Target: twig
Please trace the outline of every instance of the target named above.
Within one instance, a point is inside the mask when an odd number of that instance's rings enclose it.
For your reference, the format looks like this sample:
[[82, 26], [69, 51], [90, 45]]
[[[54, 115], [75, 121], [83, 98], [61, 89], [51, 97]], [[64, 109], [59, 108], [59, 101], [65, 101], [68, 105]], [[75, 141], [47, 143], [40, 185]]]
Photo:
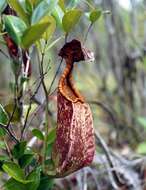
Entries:
[[86, 41], [89, 33], [93, 25], [93, 23], [91, 23], [88, 28], [86, 34], [85, 33], [84, 43], [84, 45]]
[[65, 43], [67, 43], [68, 35], [68, 33], [66, 33], [65, 38]]
[[19, 141], [12, 133], [9, 128], [8, 128], [4, 125], [0, 124], [0, 127], [6, 131], [6, 132], [11, 138], [14, 142], [19, 143]]
[[3, 140], [5, 144], [7, 153], [10, 159], [13, 161], [13, 157], [9, 146], [6, 140], [5, 139], [4, 137]]
[[26, 128], [29, 115], [31, 109], [32, 101], [30, 100], [29, 106], [27, 111], [26, 116], [23, 127], [21, 131], [21, 135], [20, 142], [23, 138], [24, 134]]
[[[105, 142], [97, 131], [96, 130], [95, 135], [97, 142], [99, 141], [100, 144], [104, 151], [106, 156], [111, 168], [114, 168], [114, 164], [113, 163], [110, 155], [110, 151], [107, 146]], [[99, 106], [108, 113], [111, 118], [113, 123], [116, 128], [117, 128], [117, 123], [115, 117], [114, 117], [112, 112], [102, 103], [97, 101], [89, 101], [90, 104], [94, 104]], [[115, 179], [118, 183], [123, 185], [121, 181], [121, 180], [115, 170], [114, 172], [113, 170], [112, 174]]]
[[50, 95], [51, 90], [54, 83], [59, 72], [63, 61], [63, 57], [60, 62], [56, 72], [51, 83], [50, 87], [48, 91], [48, 95]]
[[115, 127], [116, 128], [118, 128], [118, 125], [115, 117], [111, 110], [101, 102], [97, 101], [88, 101], [89, 104], [93, 104], [98, 106], [102, 108], [103, 110], [107, 112], [111, 119], [113, 124]]
[[86, 0], [82, 0], [82, 2], [86, 3], [91, 9], [95, 9], [95, 7], [90, 3]]
[[24, 94], [25, 97], [27, 95], [29, 90], [39, 81], [37, 80], [40, 80], [39, 84], [37, 88], [33, 94], [30, 99], [33, 99], [34, 101], [34, 98], [38, 91], [41, 84], [41, 81], [43, 77], [45, 77], [46, 74], [47, 76], [49, 69], [42, 75], [44, 76], [41, 76], [37, 77], [35, 81], [30, 85], [28, 91], [27, 90]]
[[[96, 142], [100, 144], [106, 156], [108, 161], [107, 166], [108, 167], [114, 169], [114, 165], [112, 159], [110, 155], [110, 152], [105, 142], [100, 135], [96, 129], [95, 134], [95, 136]], [[111, 183], [114, 189], [116, 189], [116, 190], [120, 188], [118, 187], [117, 183], [121, 183], [118, 175], [115, 170], [108, 172], [111, 180]], [[108, 164], [109, 162], [109, 166]]]
[[58, 44], [58, 40], [59, 41], [63, 38], [65, 37], [63, 36], [62, 36], [58, 38], [49, 45], [46, 49], [47, 50], [51, 49], [54, 45], [56, 45], [57, 42]]
[[[45, 107], [46, 107], [45, 114], [45, 138], [43, 148], [43, 170], [45, 170], [45, 162], [47, 154], [47, 140], [48, 132], [50, 124], [49, 120], [48, 116], [49, 117], [48, 99], [48, 92], [47, 88], [45, 84], [44, 77], [42, 77], [42, 81], [41, 79], [43, 90], [44, 88], [45, 98], [45, 104], [46, 102]], [[44, 64], [45, 52], [47, 45], [47, 41], [45, 41], [44, 49], [43, 50], [41, 54], [41, 61], [38, 55], [39, 61], [39, 68], [40, 76], [43, 76], [44, 70]]]
[[7, 133], [7, 135], [8, 133], [10, 137], [17, 143], [19, 142], [17, 138], [15, 136], [11, 131], [10, 128], [10, 124], [13, 118], [14, 114], [16, 110], [17, 104], [16, 103], [16, 99], [14, 99], [15, 104], [14, 105], [13, 111], [6, 126], [1, 124], [0, 123], [0, 127], [2, 127]]
[[43, 77], [42, 76], [38, 86], [33, 94], [30, 98], [28, 110], [27, 111], [25, 120], [24, 125], [21, 132], [21, 138], [20, 138], [22, 141], [24, 133], [27, 125], [29, 114], [31, 110], [32, 102], [34, 99], [34, 98], [38, 91], [42, 83], [42, 78], [43, 80], [44, 74]]
[[[26, 117], [24, 123], [24, 125], [21, 132], [21, 138], [20, 138], [22, 141], [24, 134], [26, 128], [29, 115], [29, 114], [31, 110], [32, 103], [34, 99], [34, 98], [37, 93], [39, 89], [46, 74], [48, 73], [49, 69], [49, 63], [46, 69], [47, 71], [40, 75], [42, 76], [39, 77], [40, 81], [38, 86], [30, 98], [29, 105], [28, 109], [27, 110]], [[34, 85], [37, 81], [37, 80], [32, 84]]]
[[16, 99], [14, 99], [14, 106], [13, 111], [7, 124], [6, 128], [9, 128], [9, 126], [14, 116], [14, 114], [16, 110], [17, 106]]
[[0, 48], [0, 53], [2, 53], [6, 58], [10, 59], [10, 57], [1, 49]]

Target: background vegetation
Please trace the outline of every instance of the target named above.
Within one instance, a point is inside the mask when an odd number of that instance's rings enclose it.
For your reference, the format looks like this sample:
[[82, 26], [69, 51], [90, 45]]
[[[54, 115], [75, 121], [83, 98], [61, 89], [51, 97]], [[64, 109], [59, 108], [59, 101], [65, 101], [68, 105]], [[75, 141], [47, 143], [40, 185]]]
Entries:
[[[40, 0], [6, 1], [2, 0], [0, 3], [1, 16], [0, 55], [0, 102], [2, 106], [0, 110], [1, 115], [0, 117], [1, 123], [7, 126], [11, 123], [10, 131], [14, 134], [15, 140], [11, 135], [6, 135], [4, 131], [9, 132], [9, 130], [0, 131], [1, 163], [2, 167], [1, 178], [1, 186], [8, 180], [3, 171], [17, 181], [9, 182], [14, 185], [26, 189], [22, 185], [29, 179], [28, 175], [25, 182], [22, 175], [16, 176], [6, 169], [10, 167], [14, 173], [19, 173], [15, 166], [4, 165], [4, 161], [8, 159], [17, 160], [22, 169], [24, 167], [27, 174], [29, 173], [29, 166], [42, 159], [41, 155], [47, 154], [48, 158], [51, 153], [51, 148], [55, 138], [56, 116], [56, 90], [59, 78], [64, 67], [64, 63], [60, 65], [60, 59], [57, 54], [67, 38], [67, 42], [75, 38], [80, 40], [87, 47], [95, 53], [95, 61], [91, 63], [78, 63], [74, 70], [74, 77], [76, 86], [86, 98], [91, 106], [94, 118], [94, 126], [96, 134], [97, 146], [97, 153], [93, 164], [90, 168], [86, 168], [64, 179], [53, 180], [49, 178], [42, 173], [38, 176], [34, 174], [30, 179], [39, 179], [44, 180], [41, 184], [46, 184], [46, 186], [36, 184], [29, 187], [31, 190], [64, 189], [98, 189], [102, 190], [107, 189], [116, 189], [118, 183], [115, 179], [115, 174], [110, 170], [111, 166], [110, 158], [117, 167], [122, 163], [126, 164], [123, 168], [117, 172], [120, 176], [124, 175], [124, 179], [128, 180], [129, 185], [124, 186], [125, 189], [144, 189], [145, 179], [145, 173], [144, 160], [146, 152], [146, 53], [146, 0], [129, 0], [130, 5], [128, 9], [123, 8], [120, 4], [121, 0], [94, 0], [50, 1]], [[19, 75], [19, 84], [17, 84], [17, 70], [19, 66], [19, 56], [13, 54], [10, 47], [7, 47], [5, 35], [9, 35], [21, 50], [20, 52], [26, 56], [26, 60], [30, 60], [31, 66], [25, 76]], [[46, 97], [42, 83], [41, 78], [42, 76], [48, 91], [49, 115], [50, 127], [48, 132], [44, 130], [45, 113], [43, 104]], [[6, 10], [7, 3], [17, 14], [20, 20], [7, 16], [9, 14]], [[17, 148], [14, 142], [23, 135], [30, 149], [29, 151], [26, 147], [25, 141], [20, 141]], [[44, 63], [43, 66], [45, 72], [40, 76], [39, 63], [42, 59]], [[21, 91], [23, 94], [19, 103], [23, 104], [15, 107], [15, 101], [18, 97]], [[13, 189], [13, 185], [12, 186], [7, 183], [5, 188], [9, 190]], [[48, 163], [48, 172], [52, 164]], [[34, 172], [38, 173], [39, 165]], [[31, 27], [35, 24], [39, 24], [35, 28]], [[76, 12], [72, 16], [72, 9]], [[24, 135], [22, 126], [25, 126]], [[49, 4], [46, 9], [46, 2]], [[64, 14], [68, 14], [65, 19]], [[43, 34], [44, 29], [47, 33]], [[46, 149], [44, 154], [44, 145]], [[73, 18], [72, 22], [69, 20]], [[21, 149], [22, 152], [17, 151]]]

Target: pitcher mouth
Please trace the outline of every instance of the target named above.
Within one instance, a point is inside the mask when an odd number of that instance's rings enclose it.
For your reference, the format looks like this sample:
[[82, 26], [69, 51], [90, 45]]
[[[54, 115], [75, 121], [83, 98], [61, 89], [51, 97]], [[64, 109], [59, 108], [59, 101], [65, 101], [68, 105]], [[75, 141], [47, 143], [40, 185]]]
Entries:
[[65, 59], [69, 59], [73, 61], [71, 62], [87, 61], [94, 61], [94, 53], [86, 48], [87, 47], [83, 47], [80, 41], [75, 39], [74, 39], [71, 41], [66, 43], [61, 49], [58, 55]]

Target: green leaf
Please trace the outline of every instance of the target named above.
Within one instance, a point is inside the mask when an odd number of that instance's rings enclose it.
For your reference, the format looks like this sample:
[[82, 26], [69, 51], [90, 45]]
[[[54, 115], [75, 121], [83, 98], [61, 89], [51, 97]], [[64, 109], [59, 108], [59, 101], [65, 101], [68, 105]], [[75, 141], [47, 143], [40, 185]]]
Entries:
[[32, 154], [24, 154], [19, 160], [19, 164], [21, 168], [25, 168], [27, 166], [32, 162], [33, 158], [34, 155]]
[[9, 157], [4, 155], [0, 155], [0, 161], [4, 161], [9, 160]]
[[31, 180], [32, 182], [28, 184], [27, 185], [27, 190], [37, 190], [38, 187], [40, 183], [40, 168], [38, 168], [34, 169], [27, 177], [27, 180]]
[[7, 4], [6, 0], [0, 0], [0, 13], [2, 13], [2, 12], [5, 8]]
[[[21, 115], [20, 108], [17, 107], [19, 106], [16, 106], [15, 111], [13, 115], [13, 117], [11, 121], [12, 122], [19, 122], [20, 120]], [[15, 104], [14, 106], [14, 102], [10, 102], [4, 107], [7, 112], [9, 116], [10, 117], [14, 110]], [[11, 83], [10, 84], [12, 88], [16, 88], [15, 85], [16, 84]], [[17, 67], [16, 63], [15, 66], [16, 67]], [[18, 66], [19, 68], [19, 65]]]
[[42, 2], [42, 0], [31, 0], [32, 3], [34, 7], [37, 7], [40, 2]]
[[0, 141], [0, 149], [2, 149], [6, 148], [6, 146], [4, 142], [2, 141]]
[[29, 21], [26, 13], [21, 5], [20, 1], [18, 0], [7, 0], [9, 4], [16, 12], [21, 19], [28, 25], [29, 23]]
[[0, 137], [4, 137], [6, 135], [6, 131], [2, 128], [0, 128]]
[[54, 143], [50, 143], [52, 144], [48, 144], [47, 148], [47, 152], [46, 150], [47, 153], [46, 154], [48, 155], [46, 156], [51, 156], [52, 151]]
[[15, 190], [13, 189], [18, 190], [26, 190], [26, 185], [23, 184], [19, 182], [12, 178], [10, 178], [4, 185], [4, 190]]
[[32, 132], [32, 134], [38, 138], [40, 140], [44, 140], [44, 136], [42, 132], [38, 129], [33, 129]]
[[59, 0], [58, 4], [64, 13], [66, 12], [65, 4], [64, 0]]
[[55, 31], [56, 27], [56, 23], [55, 19], [51, 16], [48, 16], [44, 17], [43, 21], [47, 20], [46, 21], [48, 20], [50, 23], [50, 24], [43, 36], [44, 39], [47, 40], [52, 36]]
[[101, 10], [97, 9], [98, 10], [94, 10], [90, 13], [89, 18], [89, 19], [91, 22], [92, 23], [96, 22], [100, 17], [102, 13]]
[[37, 190], [51, 190], [52, 189], [54, 184], [54, 180], [49, 178], [47, 175], [42, 174], [41, 176], [40, 183], [40, 184]]
[[141, 126], [145, 128], [143, 129], [146, 129], [146, 118], [144, 117], [138, 117], [137, 121], [138, 121]]
[[66, 33], [68, 33], [72, 30], [79, 20], [82, 14], [82, 11], [77, 9], [73, 9], [75, 10], [71, 10], [66, 13], [65, 14], [63, 17], [62, 22], [63, 28]]
[[64, 15], [64, 13], [60, 7], [60, 6], [57, 5], [51, 15], [55, 18], [56, 22], [58, 27], [62, 29], [62, 19]]
[[8, 121], [8, 116], [2, 105], [0, 103], [0, 124], [5, 125], [7, 125]]
[[23, 171], [20, 167], [20, 166], [12, 162], [5, 162], [2, 167], [5, 172], [11, 177], [17, 181], [26, 184], [24, 183], [30, 182], [25, 180], [25, 176]]
[[50, 144], [54, 142], [56, 138], [56, 128], [52, 128], [48, 134], [47, 139], [47, 143]]
[[41, 22], [34, 25], [33, 25], [26, 30], [22, 38], [22, 46], [27, 49], [28, 48], [34, 43], [41, 38], [44, 33], [47, 29], [50, 24], [50, 22], [48, 21], [46, 22]]
[[10, 36], [18, 46], [19, 45], [21, 44], [21, 37], [22, 37], [24, 32], [27, 28], [26, 23], [25, 25], [24, 21], [19, 18], [15, 16], [13, 16], [7, 15], [9, 16], [4, 16], [4, 22], [5, 28], [8, 33]]
[[146, 154], [146, 142], [142, 142], [144, 143], [141, 143], [138, 145], [136, 153], [137, 152], [139, 154]]
[[18, 0], [21, 5], [21, 6], [25, 12], [26, 10], [26, 0]]
[[57, 4], [58, 0], [44, 0], [40, 2], [33, 12], [32, 16], [31, 21], [32, 24], [37, 23], [39, 21], [45, 16], [52, 12], [55, 7]]
[[57, 44], [60, 40], [64, 38], [64, 36], [61, 36], [55, 40], [51, 43], [49, 45], [46, 49], [47, 50], [51, 49], [51, 48]]
[[29, 15], [30, 16], [31, 16], [33, 9], [33, 5], [31, 1], [32, 0], [25, 0], [26, 10]]
[[5, 162], [10, 160], [10, 158], [6, 155], [0, 155], [0, 172], [4, 172], [4, 171], [2, 167]]
[[22, 142], [16, 144], [13, 149], [12, 152], [12, 153], [14, 157], [14, 158], [18, 159], [23, 156], [26, 149], [26, 145], [27, 145], [26, 141], [22, 141]]

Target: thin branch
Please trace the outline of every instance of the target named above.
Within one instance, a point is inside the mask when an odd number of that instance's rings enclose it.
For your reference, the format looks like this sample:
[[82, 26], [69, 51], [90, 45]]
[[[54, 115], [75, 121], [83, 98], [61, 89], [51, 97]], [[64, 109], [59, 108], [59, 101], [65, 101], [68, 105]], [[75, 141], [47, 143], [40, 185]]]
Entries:
[[[95, 133], [96, 141], [99, 142], [104, 151], [108, 161], [111, 168], [114, 168], [114, 166], [110, 153], [110, 149], [109, 151], [108, 147], [105, 142], [102, 138], [98, 132], [97, 130]], [[89, 101], [90, 104], [94, 104], [101, 107], [104, 110], [108, 113], [112, 120], [114, 125], [115, 125], [116, 129], [117, 127], [117, 123], [115, 117], [114, 117], [112, 112], [102, 103], [97, 101]], [[117, 184], [114, 182], [115, 180], [118, 184], [123, 185], [123, 183], [122, 183], [120, 178], [119, 177], [119, 176], [115, 170], [114, 172], [113, 170], [112, 175], [114, 178], [115, 179], [113, 182], [113, 187], [115, 186], [116, 189]]]
[[[43, 89], [45, 94], [45, 104], [46, 102], [45, 106], [46, 110], [45, 111], [45, 138], [43, 148], [43, 169], [45, 169], [45, 162], [47, 154], [47, 140], [48, 132], [50, 124], [49, 120], [48, 116], [49, 117], [48, 99], [48, 92], [47, 88], [45, 84], [44, 77], [42, 77], [42, 81], [41, 79]], [[40, 76], [43, 76], [44, 70], [44, 63], [45, 53], [47, 46], [47, 41], [45, 41], [45, 44], [43, 50], [41, 54], [41, 60], [38, 55], [39, 61], [39, 68]]]
[[4, 125], [0, 124], [0, 127], [6, 131], [6, 132], [9, 136], [15, 143], [19, 143], [19, 141], [12, 133], [9, 128], [8, 128]]
[[93, 25], [93, 23], [91, 23], [88, 28], [86, 34], [85, 33], [84, 43], [84, 45], [86, 41], [89, 33]]
[[6, 126], [5, 126], [1, 124], [0, 123], [0, 127], [2, 127], [13, 140], [17, 143], [19, 142], [17, 138], [15, 136], [11, 131], [10, 128], [10, 124], [14, 116], [14, 114], [16, 110], [17, 106], [16, 101], [16, 99], [14, 99], [14, 103], [15, 101], [14, 106], [12, 113]]
[[5, 144], [7, 153], [10, 159], [13, 161], [13, 157], [9, 146], [6, 140], [5, 139], [4, 137], [3, 140]]
[[82, 2], [86, 3], [91, 9], [95, 9], [95, 7], [90, 3], [86, 0], [82, 0]]
[[14, 116], [17, 106], [16, 99], [14, 99], [14, 107], [12, 113], [8, 122], [6, 128], [9, 128], [9, 126]]
[[8, 59], [10, 59], [10, 57], [1, 49], [0, 48], [0, 53], [1, 53]]
[[[100, 144], [107, 158], [109, 164], [109, 168], [110, 167], [113, 169], [115, 168], [110, 154], [110, 149], [109, 151], [108, 147], [105, 142], [100, 135], [96, 129], [95, 134], [95, 136], [96, 142]], [[112, 170], [110, 174], [109, 172], [110, 180], [111, 178], [111, 183], [114, 189], [119, 189], [117, 183], [120, 184], [121, 184], [121, 181], [116, 171], [114, 170], [113, 171]], [[107, 166], [108, 168], [108, 165]]]
[[[31, 110], [32, 103], [35, 97], [35, 96], [37, 93], [39, 89], [46, 74], [48, 73], [49, 69], [49, 64], [48, 64], [46, 69], [47, 71], [45, 73], [41, 74], [40, 78], [39, 76], [40, 81], [38, 86], [30, 98], [29, 105], [28, 109], [27, 110], [26, 117], [24, 123], [24, 125], [21, 132], [21, 138], [20, 139], [22, 140], [24, 135], [25, 129], [26, 129], [28, 120], [29, 114]], [[32, 84], [34, 85], [38, 80], [38, 79]], [[41, 67], [40, 68], [41, 70]]]
[[[96, 139], [98, 140], [104, 151], [106, 156], [111, 168], [113, 169], [113, 175], [117, 182], [121, 185], [123, 185], [123, 182], [121, 178], [120, 178], [118, 174], [114, 169], [114, 167], [115, 169], [114, 164], [111, 157], [111, 150], [108, 149], [108, 147], [98, 132], [96, 130]], [[117, 122], [117, 121], [114, 115], [109, 108], [104, 105], [103, 103], [96, 101], [89, 101], [90, 104], [94, 104], [101, 107], [103, 110], [107, 112], [111, 119], [113, 123], [113, 124], [115, 127], [116, 128], [118, 127]]]
[[63, 57], [60, 62], [56, 72], [51, 83], [50, 87], [48, 91], [48, 95], [50, 95], [51, 90], [54, 83], [59, 72], [63, 61]]
[[27, 110], [26, 116], [23, 128], [22, 127], [21, 137], [21, 141], [23, 138], [23, 136], [27, 125], [29, 114], [30, 113], [33, 100], [39, 89], [42, 83], [42, 78], [41, 81], [40, 81], [38, 86], [33, 94], [30, 98], [29, 106]]
[[101, 102], [97, 101], [88, 101], [89, 105], [90, 104], [96, 105], [100, 107], [105, 111], [107, 112], [111, 119], [113, 124], [115, 127], [115, 128], [119, 128], [118, 127], [117, 121], [114, 115], [110, 109], [105, 105]]
[[32, 101], [30, 100], [29, 106], [27, 111], [26, 116], [24, 123], [24, 125], [21, 131], [21, 135], [20, 142], [23, 138], [24, 134], [26, 128], [29, 115], [29, 114], [31, 110]]

